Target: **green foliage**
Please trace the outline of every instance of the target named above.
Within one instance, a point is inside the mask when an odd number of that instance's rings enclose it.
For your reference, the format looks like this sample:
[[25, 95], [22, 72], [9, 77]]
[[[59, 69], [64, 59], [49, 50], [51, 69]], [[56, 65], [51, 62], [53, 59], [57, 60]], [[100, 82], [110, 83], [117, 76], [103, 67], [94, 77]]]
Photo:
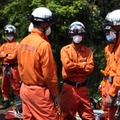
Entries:
[[[54, 25], [53, 23], [52, 30], [52, 34], [48, 37], [51, 41], [53, 47], [53, 51], [58, 67], [58, 73], [59, 79], [62, 79], [61, 74], [61, 73], [60, 50], [63, 46], [70, 43], [71, 39], [68, 33], [68, 28], [71, 23], [77, 20], [82, 22], [85, 25], [86, 29], [86, 34], [84, 40], [85, 44], [87, 45], [93, 50], [94, 54], [95, 67], [93, 72], [88, 78], [88, 84], [91, 85], [95, 84], [95, 88], [97, 89], [97, 84], [101, 81], [102, 77], [99, 71], [105, 67], [104, 46], [105, 48], [105, 37], [102, 28], [102, 23], [105, 17], [108, 12], [113, 10], [114, 9], [118, 9], [120, 5], [120, 2], [117, 0], [110, 0], [109, 2], [105, 0], [53, 0], [11, 0], [3, 1], [4, 0], [0, 1], [0, 16], [1, 14], [0, 21], [0, 30], [1, 38], [4, 34], [3, 33], [4, 26], [9, 23], [15, 25], [17, 29], [17, 38], [20, 42], [23, 37], [27, 35], [28, 25], [29, 27], [30, 22], [28, 18], [29, 18], [29, 16], [35, 8], [39, 7], [44, 6], [48, 8], [53, 11], [56, 15], [56, 21]], [[94, 87], [89, 86], [92, 88]]]

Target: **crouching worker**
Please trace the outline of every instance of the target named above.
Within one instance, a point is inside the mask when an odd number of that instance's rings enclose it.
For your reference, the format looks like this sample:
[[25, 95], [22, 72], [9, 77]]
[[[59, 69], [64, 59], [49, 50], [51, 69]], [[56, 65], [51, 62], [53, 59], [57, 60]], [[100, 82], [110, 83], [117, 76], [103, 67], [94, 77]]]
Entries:
[[60, 99], [58, 91], [58, 80], [56, 71], [56, 66], [53, 55], [52, 51], [51, 46], [47, 37], [50, 33], [51, 32], [51, 28], [50, 27], [54, 19], [53, 18], [53, 13], [48, 9], [44, 7], [39, 7], [41, 8], [36, 8], [32, 13], [30, 17], [30, 19], [33, 24], [33, 28], [30, 34], [28, 34], [21, 42], [18, 51], [18, 68], [22, 82], [21, 88], [20, 91], [20, 95], [22, 102], [23, 119], [26, 120], [58, 120], [58, 117], [57, 110], [56, 106], [59, 106], [59, 101]]
[[65, 46], [61, 49], [61, 53], [62, 69], [63, 83], [61, 95], [61, 106], [63, 114], [64, 119], [67, 120], [76, 120], [75, 116], [77, 111], [82, 120], [83, 119], [86, 120], [94, 120], [95, 117], [94, 116], [91, 104], [90, 98], [88, 93], [88, 89], [86, 85], [86, 77], [92, 72], [94, 67], [93, 54], [92, 50], [84, 45], [83, 44], [83, 40], [85, 33], [85, 27], [81, 22], [77, 21], [71, 24], [69, 28], [69, 32], [73, 40], [72, 39], [72, 43], [66, 46]]
[[14, 92], [15, 98], [15, 102], [17, 103], [19, 98], [19, 100], [19, 101], [21, 105], [20, 97], [19, 97], [20, 87], [20, 79], [18, 71], [17, 55], [18, 45], [19, 47], [19, 42], [17, 42], [15, 38], [16, 32], [16, 28], [12, 25], [9, 24], [4, 27], [4, 33], [6, 38], [6, 42], [0, 47], [0, 59], [2, 63], [2, 83], [1, 88], [3, 99], [1, 106], [0, 104], [0, 109], [4, 109], [10, 106], [9, 96], [10, 94], [10, 88], [11, 86]]

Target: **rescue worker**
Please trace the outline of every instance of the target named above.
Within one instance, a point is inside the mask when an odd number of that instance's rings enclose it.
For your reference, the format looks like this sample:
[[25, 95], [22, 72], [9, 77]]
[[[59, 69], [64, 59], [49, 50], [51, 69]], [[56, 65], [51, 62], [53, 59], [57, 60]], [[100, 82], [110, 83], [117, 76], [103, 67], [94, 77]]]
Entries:
[[[115, 114], [116, 109], [113, 102], [114, 99], [117, 94], [118, 89], [120, 85], [119, 79], [119, 75], [120, 73], [118, 72], [119, 70], [120, 52], [119, 54], [120, 48], [119, 42], [120, 40], [120, 32], [119, 34], [120, 28], [120, 8], [119, 10], [115, 10], [110, 13], [106, 18], [104, 25], [106, 24], [111, 26], [111, 27], [110, 31], [111, 30], [108, 37], [109, 41], [111, 38], [112, 40], [115, 39], [111, 57], [111, 59], [114, 59], [110, 66], [114, 68], [112, 68], [113, 70], [114, 72], [115, 70], [115, 75], [113, 74], [114, 76], [112, 78], [113, 80], [111, 81], [112, 83], [111, 87], [108, 90], [106, 98], [104, 102], [104, 106], [107, 108], [109, 108], [109, 111], [108, 120], [115, 120], [114, 114]], [[108, 74], [111, 75], [110, 71]]]
[[31, 15], [30, 19], [33, 24], [34, 27], [29, 35], [24, 38], [23, 39], [20, 43], [20, 45], [18, 51], [18, 67], [21, 79], [22, 79], [22, 83], [20, 91], [21, 101], [22, 99], [23, 116], [23, 120], [58, 120], [58, 116], [56, 106], [59, 106], [60, 98], [58, 91], [58, 80], [56, 71], [56, 67], [57, 68], [55, 63], [52, 51], [51, 46], [48, 39], [46, 35], [49, 35], [51, 31], [50, 27], [54, 19], [53, 13], [47, 8], [43, 7], [39, 7], [34, 10]]
[[[103, 26], [105, 31], [106, 37], [106, 41], [107, 39], [108, 44], [105, 48], [106, 64], [106, 66], [104, 70], [101, 70], [101, 72], [104, 76], [103, 80], [102, 81], [100, 86], [102, 98], [102, 109], [103, 109], [106, 120], [108, 120], [110, 118], [112, 120], [116, 119], [115, 118], [114, 116], [116, 109], [117, 108], [113, 105], [109, 110], [109, 108], [106, 108], [104, 105], [105, 100], [109, 90], [113, 82], [113, 79], [116, 73], [115, 71], [116, 67], [116, 63], [115, 59], [116, 59], [115, 57], [118, 53], [118, 47], [120, 43], [120, 40], [116, 39], [116, 32], [112, 27], [108, 21], [107, 19], [108, 19], [111, 13], [112, 12], [108, 13], [104, 21]], [[110, 109], [112, 109], [112, 113], [111, 114], [111, 110]]]
[[91, 104], [90, 97], [88, 93], [88, 89], [86, 85], [87, 80], [86, 79], [87, 76], [92, 72], [94, 67], [93, 54], [92, 50], [83, 44], [83, 40], [85, 33], [85, 27], [81, 22], [77, 21], [74, 21], [69, 27], [69, 32], [71, 36], [72, 40], [72, 43], [63, 47], [60, 52], [62, 65], [62, 70], [63, 84], [61, 94], [61, 107], [63, 114], [64, 119], [67, 120], [76, 120], [75, 116], [77, 111], [80, 117], [81, 118], [85, 120], [94, 120], [95, 117], [94, 116]]
[[15, 38], [16, 33], [16, 29], [14, 25], [9, 24], [4, 27], [4, 33], [6, 38], [6, 42], [2, 44], [2, 46], [0, 48], [0, 59], [2, 63], [2, 83], [1, 88], [3, 99], [1, 106], [0, 104], [0, 109], [4, 109], [10, 106], [9, 96], [10, 94], [10, 88], [11, 86], [14, 92], [15, 98], [16, 101], [20, 100], [19, 94], [20, 90], [20, 79], [18, 71], [17, 55], [17, 51], [19, 44], [19, 43]]

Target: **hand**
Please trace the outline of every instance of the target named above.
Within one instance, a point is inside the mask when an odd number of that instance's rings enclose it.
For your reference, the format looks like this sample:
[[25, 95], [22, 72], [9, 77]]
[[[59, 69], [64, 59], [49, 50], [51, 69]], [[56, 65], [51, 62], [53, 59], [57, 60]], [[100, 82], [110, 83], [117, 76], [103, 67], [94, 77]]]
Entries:
[[108, 94], [105, 101], [104, 105], [106, 108], [110, 108], [113, 102], [113, 97], [112, 96]]
[[58, 95], [54, 97], [54, 100], [55, 106], [59, 106], [60, 105], [61, 95]]

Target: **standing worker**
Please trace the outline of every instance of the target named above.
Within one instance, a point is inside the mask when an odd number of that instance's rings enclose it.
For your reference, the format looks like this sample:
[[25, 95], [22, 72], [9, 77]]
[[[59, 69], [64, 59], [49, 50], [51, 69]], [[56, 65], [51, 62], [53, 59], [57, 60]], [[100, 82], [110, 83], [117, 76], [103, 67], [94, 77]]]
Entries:
[[[106, 108], [104, 105], [104, 104], [106, 97], [107, 96], [113, 82], [114, 77], [116, 73], [116, 56], [118, 53], [118, 48], [120, 44], [120, 39], [117, 39], [116, 36], [116, 32], [112, 27], [112, 26], [108, 20], [111, 13], [112, 12], [108, 13], [104, 21], [103, 26], [103, 27], [105, 31], [106, 39], [108, 43], [108, 44], [105, 48], [106, 65], [106, 66], [104, 70], [101, 70], [101, 72], [104, 76], [104, 77], [100, 85], [101, 87], [100, 86], [102, 98], [102, 109], [103, 109], [106, 120], [108, 120], [110, 117], [110, 120], [115, 120], [114, 113], [115, 115], [116, 107], [114, 105], [110, 108]], [[111, 108], [112, 110], [112, 111], [110, 110]]]
[[48, 9], [44, 7], [39, 7], [34, 10], [31, 15], [30, 19], [33, 24], [34, 27], [29, 35], [27, 36], [21, 41], [18, 52], [18, 67], [21, 79], [22, 79], [22, 83], [20, 91], [20, 96], [22, 101], [23, 115], [23, 120], [58, 120], [58, 116], [56, 106], [58, 106], [60, 101], [60, 99], [58, 91], [58, 80], [56, 71], [56, 67], [57, 68], [54, 60], [52, 51], [51, 46], [48, 39], [46, 35], [49, 35], [51, 31], [50, 32], [51, 28], [50, 27], [54, 19], [53, 17], [53, 13]]
[[10, 106], [9, 96], [10, 88], [11, 86], [14, 92], [16, 102], [20, 100], [19, 96], [20, 86], [20, 79], [18, 71], [17, 55], [18, 45], [19, 47], [19, 42], [17, 42], [15, 38], [16, 32], [16, 28], [12, 25], [9, 24], [4, 27], [4, 32], [5, 36], [7, 39], [7, 41], [3, 44], [2, 45], [0, 48], [0, 59], [2, 63], [2, 85], [1, 87], [3, 99], [1, 106], [0, 104], [0, 109], [4, 109]]
[[67, 120], [76, 120], [75, 116], [77, 111], [82, 120], [83, 119], [86, 120], [94, 120], [94, 116], [91, 104], [90, 98], [88, 93], [88, 89], [86, 85], [86, 77], [92, 72], [94, 67], [93, 54], [92, 50], [84, 45], [83, 44], [82, 42], [85, 34], [85, 27], [81, 22], [77, 21], [74, 21], [69, 27], [69, 32], [73, 40], [72, 43], [68, 45], [63, 47], [61, 50], [62, 71], [63, 80], [63, 84], [61, 94], [61, 107], [63, 114], [64, 119]]
[[[110, 108], [109, 110], [109, 114], [111, 114], [107, 117], [109, 117], [109, 120], [115, 120], [115, 116], [114, 118], [115, 112], [114, 107], [115, 107], [113, 102], [116, 96], [118, 91], [120, 88], [120, 45], [118, 45], [117, 46], [117, 41], [119, 43], [120, 39], [120, 9], [116, 10], [115, 10], [110, 13], [106, 20], [106, 23], [110, 25], [111, 25], [111, 29], [113, 30], [116, 35], [116, 40], [114, 50], [115, 51], [116, 48], [116, 52], [114, 52], [114, 54], [115, 58], [114, 56], [115, 66], [114, 64], [115, 68], [115, 71], [116, 73], [113, 79], [112, 84], [109, 90], [105, 100], [104, 105], [106, 108]], [[110, 34], [110, 36], [108, 37], [110, 37], [114, 36]]]

